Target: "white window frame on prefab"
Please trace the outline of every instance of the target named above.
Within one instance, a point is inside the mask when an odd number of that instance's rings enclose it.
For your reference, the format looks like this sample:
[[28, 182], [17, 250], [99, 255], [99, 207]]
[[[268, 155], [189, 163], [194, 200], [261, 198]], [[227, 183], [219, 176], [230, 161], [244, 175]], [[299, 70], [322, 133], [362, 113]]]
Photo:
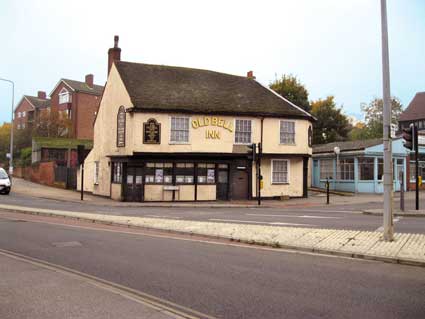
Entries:
[[[279, 123], [280, 131], [279, 129], [280, 135], [280, 144], [287, 145], [295, 145], [296, 132], [295, 128], [296, 124], [295, 121], [284, 120], [280, 120]], [[287, 126], [287, 130], [283, 131], [283, 123], [291, 123], [293, 126], [293, 132], [290, 132], [289, 130], [289, 126]]]
[[[271, 162], [271, 183], [274, 184], [289, 184], [290, 178], [290, 160], [288, 159], [272, 159]], [[286, 181], [275, 181], [274, 178], [274, 172], [275, 174], [274, 167], [274, 163], [277, 162], [281, 162], [281, 161], [287, 163]], [[278, 172], [275, 173], [285, 173], [282, 171], [283, 172]]]
[[95, 161], [94, 164], [95, 164], [94, 173], [94, 184], [97, 185], [99, 184], [99, 172], [100, 168], [99, 161]]
[[[186, 116], [181, 116], [178, 115], [174, 116], [170, 116], [170, 122], [169, 143], [171, 144], [189, 144], [190, 142], [190, 117]], [[172, 128], [177, 124], [172, 120], [176, 120], [177, 119], [182, 119], [187, 122], [187, 128], [185, 127], [186, 122], [182, 127], [176, 128], [177, 127]], [[187, 130], [187, 139], [180, 139], [180, 136], [184, 137]], [[173, 137], [173, 132], [179, 133], [179, 134], [174, 134], [174, 136]], [[184, 133], [181, 135], [180, 133]], [[178, 138], [176, 137], [179, 136]]]
[[[252, 142], [253, 123], [252, 119], [247, 119], [242, 118], [238, 119], [235, 119], [234, 127], [235, 129], [235, 136], [234, 143], [240, 145], [248, 145], [252, 143]], [[240, 129], [241, 127], [240, 125], [238, 126], [238, 121], [242, 121], [242, 123], [246, 122], [250, 123], [249, 127], [250, 131], [246, 130], [247, 126], [241, 125], [244, 130], [239, 130], [238, 132], [238, 128]], [[239, 133], [246, 137], [249, 133], [249, 141], [246, 141], [245, 138], [238, 138], [238, 133]]]
[[69, 92], [66, 88], [62, 88], [58, 95], [59, 97], [59, 104], [71, 103], [71, 96]]

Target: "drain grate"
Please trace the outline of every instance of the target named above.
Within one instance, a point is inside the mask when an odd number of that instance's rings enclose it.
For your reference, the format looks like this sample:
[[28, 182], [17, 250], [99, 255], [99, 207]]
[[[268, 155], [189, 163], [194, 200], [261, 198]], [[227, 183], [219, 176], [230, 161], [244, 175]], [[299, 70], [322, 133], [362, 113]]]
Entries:
[[83, 245], [80, 242], [76, 241], [70, 241], [68, 242], [55, 242], [51, 244], [55, 247], [63, 248], [64, 247], [80, 247]]

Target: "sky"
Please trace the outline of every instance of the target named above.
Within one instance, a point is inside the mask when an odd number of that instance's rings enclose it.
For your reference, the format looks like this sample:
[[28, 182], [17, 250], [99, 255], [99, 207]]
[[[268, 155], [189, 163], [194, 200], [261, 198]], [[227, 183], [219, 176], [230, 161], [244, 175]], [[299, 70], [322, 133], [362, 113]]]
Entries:
[[[61, 77], [84, 81], [85, 74], [93, 73], [96, 84], [105, 84], [107, 69], [107, 51], [113, 44], [113, 35], [120, 35], [121, 59], [134, 62], [192, 67], [240, 75], [252, 69], [258, 81], [267, 85], [283, 74], [293, 74], [308, 88], [310, 101], [333, 95], [346, 114], [361, 118], [360, 104], [382, 96], [380, 0], [256, 0], [199, 1], [172, 0], [140, 1], [76, 0], [71, 2], [60, 0], [0, 0], [0, 77], [15, 81], [15, 106], [24, 95], [36, 95], [39, 89], [50, 93]], [[391, 95], [398, 97], [406, 107], [417, 92], [425, 90], [425, 0], [387, 0], [388, 12], [391, 88]], [[0, 123], [11, 120], [11, 85], [0, 81]]]

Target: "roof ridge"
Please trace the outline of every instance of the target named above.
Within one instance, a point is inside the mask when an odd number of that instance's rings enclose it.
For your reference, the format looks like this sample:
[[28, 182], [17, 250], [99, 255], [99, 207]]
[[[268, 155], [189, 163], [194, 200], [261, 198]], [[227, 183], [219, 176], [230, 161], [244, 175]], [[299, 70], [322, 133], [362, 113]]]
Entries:
[[206, 69], [196, 68], [181, 66], [177, 66], [162, 64], [155, 64], [145, 63], [126, 61], [114, 61], [114, 63], [123, 64], [125, 63], [130, 64], [135, 64], [140, 65], [157, 67], [172, 68], [185, 70], [200, 71], [211, 73], [214, 73], [222, 75], [231, 76], [242, 78], [248, 80], [252, 80], [245, 76], [232, 74], [223, 72]]

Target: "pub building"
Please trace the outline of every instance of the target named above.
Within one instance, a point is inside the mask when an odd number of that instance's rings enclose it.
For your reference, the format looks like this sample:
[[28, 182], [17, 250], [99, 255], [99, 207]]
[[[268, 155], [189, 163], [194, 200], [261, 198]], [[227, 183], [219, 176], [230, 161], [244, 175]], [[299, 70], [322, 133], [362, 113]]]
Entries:
[[[94, 125], [94, 146], [85, 161], [84, 191], [122, 201], [191, 201], [242, 200], [256, 198], [261, 187], [261, 198], [307, 197], [308, 165], [312, 152], [311, 143], [313, 116], [256, 81], [251, 71], [245, 77], [198, 69], [160, 65], [153, 65], [120, 61], [121, 52], [116, 35], [114, 47], [108, 50], [108, 78]], [[253, 143], [262, 143], [261, 182], [256, 178], [256, 166], [249, 147]]]

